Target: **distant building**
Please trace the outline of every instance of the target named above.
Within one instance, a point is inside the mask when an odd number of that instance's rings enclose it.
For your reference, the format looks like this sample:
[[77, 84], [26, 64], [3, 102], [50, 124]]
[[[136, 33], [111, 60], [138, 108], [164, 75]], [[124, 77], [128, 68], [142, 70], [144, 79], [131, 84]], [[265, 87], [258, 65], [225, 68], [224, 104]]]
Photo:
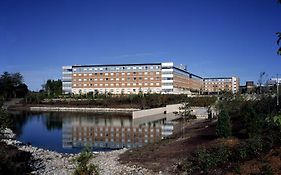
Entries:
[[238, 87], [240, 88], [240, 92], [243, 93], [255, 93], [256, 89], [256, 84], [255, 86], [254, 81], [246, 81], [246, 84], [243, 86]]
[[[277, 83], [277, 77], [273, 78], [271, 78], [267, 81], [267, 85], [276, 85]], [[278, 84], [281, 84], [281, 77], [279, 78], [278, 79]]]
[[208, 92], [230, 91], [234, 93], [238, 91], [237, 87], [239, 87], [239, 79], [235, 77], [219, 78], [203, 78], [187, 71], [187, 67], [184, 65], [177, 66], [172, 62], [165, 62], [163, 63], [131, 64], [118, 64], [96, 65], [85, 65], [63, 66], [63, 75], [62, 79], [63, 83], [63, 92], [66, 94], [85, 94], [90, 92], [97, 93], [126, 94], [149, 93], [175, 94], [179, 94], [183, 93], [186, 94]]

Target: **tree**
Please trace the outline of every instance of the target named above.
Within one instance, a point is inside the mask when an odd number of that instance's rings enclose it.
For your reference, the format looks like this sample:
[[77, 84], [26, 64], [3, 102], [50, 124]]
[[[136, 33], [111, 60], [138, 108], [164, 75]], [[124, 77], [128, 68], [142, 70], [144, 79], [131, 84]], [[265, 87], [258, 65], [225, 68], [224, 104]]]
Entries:
[[231, 129], [230, 118], [227, 112], [223, 109], [223, 111], [222, 109], [218, 116], [218, 120], [216, 128], [216, 133], [218, 137], [222, 137], [226, 138], [230, 136], [231, 134]]
[[[257, 113], [252, 105], [246, 105], [243, 110], [242, 115], [244, 118], [244, 124], [247, 130], [247, 132], [250, 138], [253, 138], [260, 135], [261, 134], [262, 126], [262, 120], [261, 116]], [[257, 108], [256, 106], [255, 108]]]
[[[17, 88], [18, 90], [20, 89], [25, 87], [23, 86], [26, 86], [25, 90], [27, 89], [27, 87], [24, 83], [23, 85], [23, 76], [19, 73], [11, 73], [5, 72], [1, 75], [0, 80], [0, 96], [1, 94], [4, 98], [5, 99], [15, 97], [16, 99], [17, 95]], [[24, 93], [23, 95], [26, 95], [26, 90]]]
[[52, 80], [50, 79], [48, 80], [47, 80], [46, 84], [43, 85], [44, 89], [48, 96], [48, 97], [52, 97], [61, 95], [62, 93], [62, 81], [58, 79], [56, 82], [56, 80]]

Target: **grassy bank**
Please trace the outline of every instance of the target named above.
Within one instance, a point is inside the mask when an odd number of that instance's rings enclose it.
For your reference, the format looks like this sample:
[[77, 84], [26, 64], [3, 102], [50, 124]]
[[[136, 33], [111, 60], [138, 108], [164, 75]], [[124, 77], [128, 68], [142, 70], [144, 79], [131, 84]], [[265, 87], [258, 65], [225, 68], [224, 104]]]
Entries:
[[30, 97], [23, 101], [23, 104], [28, 106], [33, 105], [42, 106], [53, 105], [57, 106], [78, 107], [94, 107], [117, 108], [130, 108], [147, 109], [161, 107], [171, 104], [176, 104], [184, 102], [189, 102], [190, 106], [208, 106], [212, 104], [216, 101], [216, 97], [188, 97], [183, 94], [179, 95], [167, 94], [140, 94], [136, 95], [132, 94], [133, 95], [122, 95], [118, 96], [108, 95], [107, 96], [103, 95], [86, 97], [81, 96], [77, 96], [53, 99], [40, 98], [39, 100], [35, 97]]
[[281, 125], [280, 106], [276, 106], [276, 97], [265, 96], [258, 100], [245, 100], [239, 95], [234, 96], [221, 96], [217, 108], [224, 113], [217, 116], [221, 122], [216, 122], [217, 119], [208, 120], [193, 124], [183, 122], [176, 126], [176, 131], [169, 139], [160, 141], [159, 143], [149, 144], [141, 148], [130, 150], [120, 156], [120, 161], [124, 163], [135, 164], [157, 171], [166, 172], [172, 174], [180, 174], [184, 173], [189, 174], [281, 174]]

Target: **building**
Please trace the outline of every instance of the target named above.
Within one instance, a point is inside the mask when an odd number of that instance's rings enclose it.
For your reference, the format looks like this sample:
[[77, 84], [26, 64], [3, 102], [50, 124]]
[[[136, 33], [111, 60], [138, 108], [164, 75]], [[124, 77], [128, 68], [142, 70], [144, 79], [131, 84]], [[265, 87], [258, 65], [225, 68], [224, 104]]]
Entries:
[[137, 64], [123, 64], [101, 65], [85, 65], [63, 66], [63, 75], [62, 79], [63, 83], [63, 92], [66, 94], [70, 93], [79, 94], [83, 94], [91, 92], [96, 93], [128, 94], [147, 93], [170, 93], [174, 94], [185, 93], [189, 93], [192, 91], [197, 91], [199, 92], [202, 87], [203, 82], [203, 78], [187, 71], [184, 66], [177, 67], [171, 62], [166, 63], [159, 63]]
[[95, 93], [127, 94], [148, 93], [177, 94], [188, 94], [206, 92], [210, 93], [222, 91], [230, 91], [234, 93], [238, 92], [239, 80], [237, 77], [218, 78], [203, 78], [197, 75], [191, 73], [186, 70], [186, 66], [183, 65], [177, 66], [172, 62], [165, 62], [163, 63], [131, 64], [119, 64], [97, 65], [85, 65], [63, 66], [63, 75], [62, 79], [63, 85], [63, 92], [66, 94], [85, 94], [90, 92]]
[[244, 86], [240, 86], [239, 89], [240, 93], [244, 94], [245, 93], [250, 93], [248, 94], [256, 93], [256, 84], [255, 86], [254, 81], [246, 81], [246, 84]]
[[204, 78], [203, 82], [203, 92], [206, 93], [218, 93], [222, 91], [229, 91], [233, 93], [237, 93], [239, 90], [239, 86], [240, 82], [238, 77], [222, 77], [218, 78]]
[[272, 86], [277, 84], [278, 81], [278, 84], [281, 84], [281, 76], [280, 78], [274, 77], [272, 78], [271, 78], [267, 81], [267, 85]]

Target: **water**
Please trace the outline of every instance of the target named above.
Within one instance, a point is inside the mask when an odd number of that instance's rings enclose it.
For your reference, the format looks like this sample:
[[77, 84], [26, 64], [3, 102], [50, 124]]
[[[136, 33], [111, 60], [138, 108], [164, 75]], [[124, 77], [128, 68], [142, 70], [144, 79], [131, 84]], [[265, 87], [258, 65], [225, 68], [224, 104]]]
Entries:
[[34, 146], [63, 153], [75, 153], [80, 152], [83, 147], [87, 145], [93, 147], [93, 151], [109, 151], [113, 149], [140, 147], [146, 144], [156, 142], [173, 133], [173, 123], [167, 118], [159, 117], [149, 117], [145, 119], [137, 120], [132, 120], [131, 115], [129, 114], [91, 113], [68, 113], [50, 112], [32, 113], [20, 112], [12, 114], [13, 124], [12, 128], [16, 134], [18, 139], [24, 143], [28, 143]]

